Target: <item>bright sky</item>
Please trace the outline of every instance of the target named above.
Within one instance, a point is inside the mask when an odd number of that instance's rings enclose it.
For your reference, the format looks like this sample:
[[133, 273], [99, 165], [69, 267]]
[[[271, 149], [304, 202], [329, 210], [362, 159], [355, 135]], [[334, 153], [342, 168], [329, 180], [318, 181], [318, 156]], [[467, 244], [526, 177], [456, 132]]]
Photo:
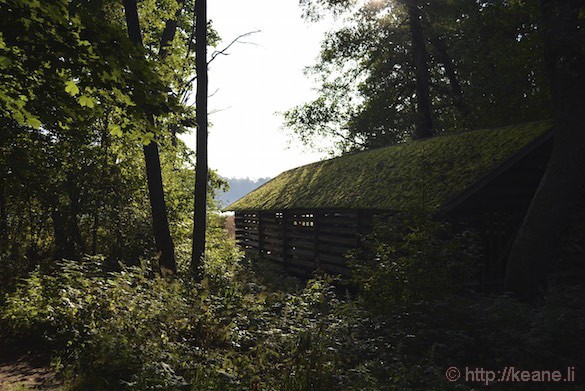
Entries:
[[[209, 137], [209, 166], [225, 177], [272, 177], [288, 169], [319, 160], [325, 156], [307, 150], [297, 142], [288, 145], [289, 136], [282, 129], [282, 116], [276, 114], [311, 99], [314, 95], [312, 82], [303, 74], [304, 67], [315, 64], [324, 32], [330, 27], [323, 22], [317, 24], [303, 21], [297, 0], [214, 0], [208, 2], [208, 16], [224, 41], [217, 48], [221, 49], [241, 34], [256, 30], [262, 31], [243, 39], [254, 44], [236, 44], [230, 48], [228, 56], [218, 56], [209, 66], [209, 105], [211, 126]], [[183, 137], [189, 147], [196, 149], [195, 132], [189, 136]]]

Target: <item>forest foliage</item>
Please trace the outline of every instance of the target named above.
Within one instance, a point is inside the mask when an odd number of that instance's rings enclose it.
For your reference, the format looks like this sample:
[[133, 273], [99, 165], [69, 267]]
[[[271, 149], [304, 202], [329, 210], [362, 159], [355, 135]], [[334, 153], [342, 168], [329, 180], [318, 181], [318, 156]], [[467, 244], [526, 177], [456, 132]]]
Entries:
[[494, 127], [550, 118], [551, 110], [543, 59], [543, 40], [538, 1], [468, 1], [464, 0], [418, 1], [378, 1], [358, 2], [346, 0], [301, 0], [308, 19], [317, 19], [327, 13], [336, 15], [338, 27], [330, 31], [323, 42], [318, 62], [305, 72], [315, 80], [318, 98], [287, 110], [284, 117], [293, 134], [308, 145], [318, 148], [321, 136], [335, 140], [334, 154], [385, 146], [410, 139], [415, 126], [416, 108], [415, 79], [407, 7], [411, 3], [420, 8], [430, 76], [430, 97], [435, 134]]

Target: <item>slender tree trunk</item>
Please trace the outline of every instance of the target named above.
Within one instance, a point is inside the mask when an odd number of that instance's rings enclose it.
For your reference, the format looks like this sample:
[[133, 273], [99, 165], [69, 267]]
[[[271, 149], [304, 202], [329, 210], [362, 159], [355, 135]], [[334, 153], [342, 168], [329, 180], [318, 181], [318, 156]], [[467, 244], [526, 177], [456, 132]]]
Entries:
[[556, 133], [552, 154], [544, 175], [532, 201], [526, 216], [513, 245], [507, 266], [506, 281], [507, 288], [527, 300], [532, 300], [538, 296], [546, 286], [547, 273], [551, 271], [562, 233], [567, 225], [571, 209], [574, 205], [580, 189], [585, 185], [585, 131], [583, 127], [582, 111], [585, 106], [585, 57], [578, 37], [577, 20], [579, 12], [584, 8], [582, 0], [541, 0], [541, 7], [545, 37], [545, 62], [549, 75]]
[[428, 55], [425, 44], [425, 40], [421, 18], [421, 13], [416, 0], [403, 0], [408, 10], [410, 31], [411, 35], [412, 56], [415, 75], [417, 108], [416, 117], [416, 127], [413, 133], [413, 138], [418, 139], [428, 138], [433, 136], [432, 110], [430, 95], [430, 74], [428, 66]]
[[158, 145], [155, 141], [143, 147], [145, 157], [148, 186], [151, 203], [155, 241], [157, 249], [160, 253], [159, 263], [161, 270], [166, 269], [174, 274], [177, 270], [174, 252], [174, 246], [170, 232], [164, 195]]
[[207, 102], [208, 83], [207, 66], [207, 27], [206, 0], [196, 0], [196, 50], [196, 63], [197, 81], [196, 104], [197, 136], [195, 194], [193, 244], [191, 266], [192, 271], [196, 276], [200, 275], [201, 269], [201, 263], [205, 255], [206, 231], [207, 174], [208, 169], [207, 154], [208, 123]]
[[168, 54], [167, 48], [172, 42], [175, 36], [178, 25], [178, 20], [183, 10], [184, 0], [178, 0], [177, 2], [179, 6], [178, 10], [176, 11], [174, 19], [170, 19], [166, 21], [165, 26], [161, 37], [159, 55], [159, 59], [164, 59]]
[[92, 233], [92, 241], [91, 254], [93, 255], [97, 255], [97, 242], [98, 238], [99, 222], [99, 208], [95, 208], [97, 209], [94, 212], [93, 218]]
[[75, 179], [72, 174], [68, 174], [67, 179], [67, 192], [70, 203], [69, 212], [67, 217], [68, 231], [74, 243], [77, 255], [85, 253], [86, 248], [79, 226], [80, 204], [80, 193], [75, 183]]
[[[164, 269], [174, 273], [176, 272], [176, 263], [174, 251], [174, 246], [171, 235], [168, 221], [160, 163], [158, 144], [154, 141], [143, 148], [145, 158], [147, 179], [152, 213], [154, 234], [157, 251], [159, 252], [159, 265], [162, 271]], [[143, 47], [140, 25], [138, 15], [136, 0], [123, 0], [129, 37], [136, 46]], [[154, 119], [152, 115], [148, 113], [148, 120], [154, 125]]]
[[442, 63], [445, 68], [445, 72], [450, 84], [453, 97], [454, 106], [463, 117], [466, 126], [470, 127], [474, 126], [470, 122], [470, 115], [471, 111], [464, 98], [464, 94], [456, 72], [456, 68], [453, 59], [449, 54], [447, 44], [443, 38], [439, 35], [431, 33], [430, 36], [431, 45], [436, 49], [438, 60]]
[[59, 208], [55, 207], [51, 212], [51, 216], [54, 230], [55, 246], [55, 253], [54, 255], [55, 259], [75, 259], [76, 257], [74, 244], [67, 229], [68, 225], [65, 217]]
[[7, 204], [6, 199], [5, 170], [0, 179], [0, 254], [6, 250], [7, 234]]

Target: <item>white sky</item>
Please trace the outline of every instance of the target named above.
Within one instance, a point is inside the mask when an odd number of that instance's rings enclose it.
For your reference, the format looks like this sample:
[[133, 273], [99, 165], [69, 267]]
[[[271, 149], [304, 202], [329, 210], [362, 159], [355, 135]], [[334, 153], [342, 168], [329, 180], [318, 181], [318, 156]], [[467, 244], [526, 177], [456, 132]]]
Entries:
[[[282, 116], [277, 114], [311, 99], [314, 95], [312, 82], [303, 73], [304, 67], [315, 64], [323, 34], [331, 26], [324, 22], [316, 24], [302, 20], [298, 0], [208, 0], [208, 16], [223, 40], [218, 49], [228, 44], [237, 36], [250, 31], [262, 30], [243, 40], [254, 44], [236, 44], [230, 48], [228, 56], [218, 56], [209, 66], [209, 106], [211, 127], [209, 137], [209, 166], [225, 177], [272, 177], [288, 169], [319, 160], [325, 156], [306, 150], [299, 142], [288, 143], [289, 138], [282, 128]], [[195, 131], [192, 135], [183, 137], [188, 146], [195, 150]]]

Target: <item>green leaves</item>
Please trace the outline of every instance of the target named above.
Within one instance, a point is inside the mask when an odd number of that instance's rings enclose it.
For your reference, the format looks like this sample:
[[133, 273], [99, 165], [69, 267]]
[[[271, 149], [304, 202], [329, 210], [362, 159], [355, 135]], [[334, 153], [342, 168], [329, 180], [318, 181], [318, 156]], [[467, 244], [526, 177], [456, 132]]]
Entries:
[[95, 99], [89, 96], [84, 94], [79, 97], [78, 101], [81, 106], [84, 107], [94, 108], [96, 103]]
[[36, 129], [40, 128], [41, 124], [41, 121], [35, 116], [31, 116], [26, 119], [26, 123], [27, 125]]
[[71, 96], [75, 96], [79, 94], [80, 91], [77, 85], [74, 80], [70, 80], [66, 82], [65, 83], [65, 91], [71, 95]]
[[0, 56], [0, 67], [1, 69], [5, 69], [9, 67], [12, 63], [12, 60], [9, 58], [4, 56]]
[[121, 137], [123, 134], [122, 130], [120, 125], [116, 124], [109, 124], [108, 127], [108, 129], [111, 135], [117, 137]]
[[141, 138], [141, 141], [143, 145], [147, 145], [151, 143], [153, 141], [155, 136], [153, 132], [148, 132], [144, 134], [143, 134]]

